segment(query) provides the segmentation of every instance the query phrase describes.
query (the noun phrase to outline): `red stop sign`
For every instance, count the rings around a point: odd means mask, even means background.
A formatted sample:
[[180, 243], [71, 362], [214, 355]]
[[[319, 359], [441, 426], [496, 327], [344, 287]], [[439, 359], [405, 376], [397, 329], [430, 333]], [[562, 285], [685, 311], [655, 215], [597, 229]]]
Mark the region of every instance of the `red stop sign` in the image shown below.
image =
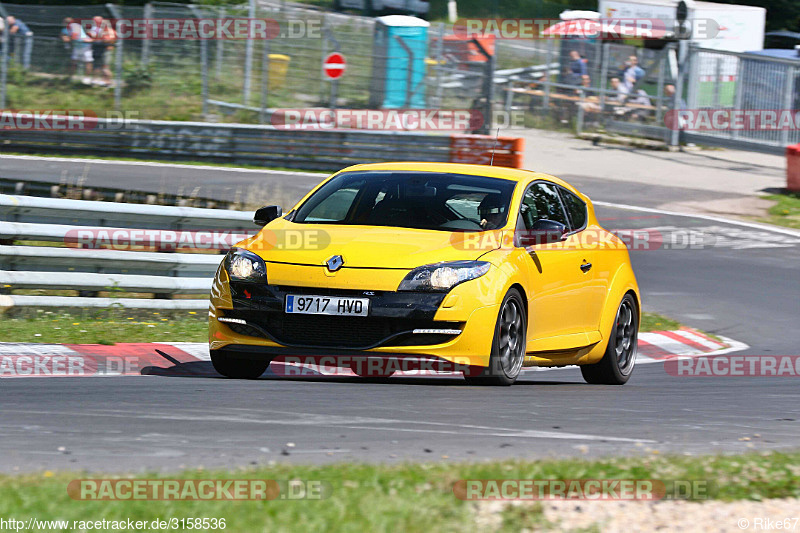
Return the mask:
[[346, 62], [344, 56], [337, 52], [327, 55], [323, 64], [323, 69], [324, 73], [328, 79], [336, 79], [342, 76], [346, 68]]

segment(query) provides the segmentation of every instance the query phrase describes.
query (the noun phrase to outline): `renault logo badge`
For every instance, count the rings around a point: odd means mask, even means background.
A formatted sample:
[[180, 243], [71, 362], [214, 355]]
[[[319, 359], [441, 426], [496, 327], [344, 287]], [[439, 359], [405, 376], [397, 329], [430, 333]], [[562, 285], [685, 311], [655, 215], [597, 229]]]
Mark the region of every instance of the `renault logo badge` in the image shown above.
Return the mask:
[[325, 262], [329, 271], [334, 272], [339, 270], [343, 265], [344, 261], [341, 255], [334, 255]]

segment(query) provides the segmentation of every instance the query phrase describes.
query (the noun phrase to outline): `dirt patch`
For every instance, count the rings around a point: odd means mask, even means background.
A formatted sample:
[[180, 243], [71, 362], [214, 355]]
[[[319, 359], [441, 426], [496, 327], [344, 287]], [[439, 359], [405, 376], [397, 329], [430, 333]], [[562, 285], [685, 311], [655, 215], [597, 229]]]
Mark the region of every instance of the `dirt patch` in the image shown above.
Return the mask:
[[[530, 502], [480, 502], [476, 510], [476, 522], [482, 529], [497, 530], [503, 523], [501, 512], [509, 505], [530, 507], [532, 513], [540, 514], [545, 524], [541, 531], [600, 531], [604, 533], [628, 533], [634, 531], [657, 531], [689, 533], [706, 533], [774, 530], [778, 528], [800, 531], [799, 509], [800, 499], [796, 498], [725, 502], [714, 500], [701, 502], [683, 501], [662, 501], [654, 502], [632, 501], [558, 501], [534, 503]], [[776, 525], [780, 520], [781, 526]]]

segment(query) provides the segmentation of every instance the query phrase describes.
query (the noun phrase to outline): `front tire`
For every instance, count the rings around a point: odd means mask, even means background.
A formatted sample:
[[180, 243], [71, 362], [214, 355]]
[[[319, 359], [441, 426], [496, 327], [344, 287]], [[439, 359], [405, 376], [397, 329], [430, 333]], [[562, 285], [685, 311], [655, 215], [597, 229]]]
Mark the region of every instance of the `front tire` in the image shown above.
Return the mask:
[[213, 350], [211, 353], [211, 361], [214, 368], [221, 375], [229, 378], [238, 379], [256, 379], [262, 375], [266, 370], [271, 362], [263, 361], [231, 358], [229, 354], [221, 350]]
[[502, 302], [496, 323], [489, 365], [476, 375], [469, 371], [464, 376], [468, 384], [481, 385], [507, 386], [514, 383], [520, 374], [525, 355], [527, 320], [523, 299], [519, 291], [511, 288]]
[[639, 319], [635, 298], [629, 292], [624, 297], [618, 309], [605, 354], [599, 363], [580, 366], [585, 382], [592, 384], [623, 385], [628, 381], [634, 368], [637, 350]]

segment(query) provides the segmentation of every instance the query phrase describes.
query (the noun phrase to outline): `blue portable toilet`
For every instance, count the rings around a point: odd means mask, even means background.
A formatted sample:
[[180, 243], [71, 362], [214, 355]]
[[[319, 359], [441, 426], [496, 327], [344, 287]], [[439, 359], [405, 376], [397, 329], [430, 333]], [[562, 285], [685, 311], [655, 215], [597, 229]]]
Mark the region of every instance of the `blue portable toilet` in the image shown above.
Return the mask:
[[[399, 15], [390, 15], [376, 18], [373, 49], [373, 62], [370, 97], [370, 106], [374, 108], [422, 108], [426, 107], [425, 88], [425, 76], [429, 22], [415, 17]], [[406, 49], [403, 44], [411, 51], [411, 57]]]

